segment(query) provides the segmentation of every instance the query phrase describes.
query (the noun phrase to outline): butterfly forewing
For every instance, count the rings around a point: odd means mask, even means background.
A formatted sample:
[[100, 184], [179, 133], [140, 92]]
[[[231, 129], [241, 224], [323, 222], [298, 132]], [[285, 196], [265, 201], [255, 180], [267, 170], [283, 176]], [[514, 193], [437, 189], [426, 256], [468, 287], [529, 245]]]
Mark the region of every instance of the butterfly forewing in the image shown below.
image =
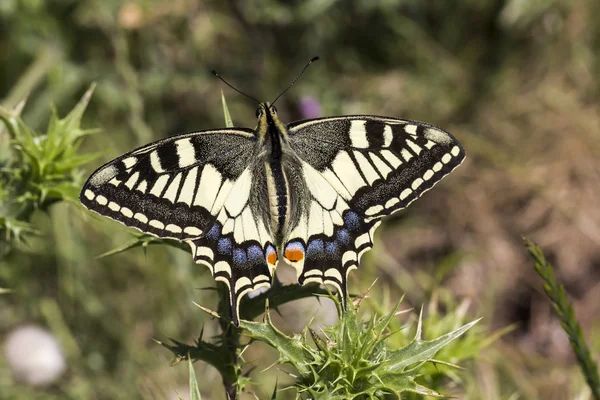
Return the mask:
[[145, 232], [164, 238], [172, 238], [183, 240], [200, 236], [216, 217], [235, 182], [250, 162], [253, 154], [255, 140], [251, 130], [217, 130], [178, 135], [137, 149], [103, 165], [90, 176], [82, 189], [80, 200], [87, 208]]
[[325, 118], [288, 124], [289, 142], [291, 149], [302, 162], [309, 203], [307, 210], [287, 237], [283, 253], [287, 260], [297, 268], [300, 283], [316, 281], [331, 284], [341, 290], [345, 296], [347, 273], [357, 266], [362, 255], [372, 247], [374, 233], [382, 218], [406, 207], [460, 164], [464, 158], [464, 151], [458, 142], [448, 133], [432, 125], [414, 121], [370, 116], [353, 116], [349, 117]]

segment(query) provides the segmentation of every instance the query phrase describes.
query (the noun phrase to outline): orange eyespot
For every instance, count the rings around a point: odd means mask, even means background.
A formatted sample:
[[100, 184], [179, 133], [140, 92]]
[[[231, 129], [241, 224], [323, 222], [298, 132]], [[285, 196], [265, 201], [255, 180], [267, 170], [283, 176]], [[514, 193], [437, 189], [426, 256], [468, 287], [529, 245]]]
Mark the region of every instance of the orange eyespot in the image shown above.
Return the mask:
[[270, 252], [267, 256], [267, 261], [268, 263], [273, 265], [276, 264], [277, 260], [277, 256], [275, 252]]
[[294, 248], [290, 248], [285, 250], [285, 256], [287, 260], [295, 262], [300, 261], [304, 258], [304, 254], [302, 250]]

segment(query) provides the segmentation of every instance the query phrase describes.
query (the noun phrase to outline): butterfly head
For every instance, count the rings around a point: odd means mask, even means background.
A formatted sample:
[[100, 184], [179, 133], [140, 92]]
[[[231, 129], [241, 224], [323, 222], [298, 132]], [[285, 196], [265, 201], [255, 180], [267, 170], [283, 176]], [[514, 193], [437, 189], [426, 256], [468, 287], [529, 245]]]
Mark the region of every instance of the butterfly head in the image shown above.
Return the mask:
[[268, 102], [264, 102], [259, 105], [256, 112], [256, 116], [258, 120], [258, 124], [257, 131], [258, 135], [262, 138], [269, 132], [277, 132], [284, 136], [285, 132], [285, 126], [281, 122], [278, 116], [276, 107]]

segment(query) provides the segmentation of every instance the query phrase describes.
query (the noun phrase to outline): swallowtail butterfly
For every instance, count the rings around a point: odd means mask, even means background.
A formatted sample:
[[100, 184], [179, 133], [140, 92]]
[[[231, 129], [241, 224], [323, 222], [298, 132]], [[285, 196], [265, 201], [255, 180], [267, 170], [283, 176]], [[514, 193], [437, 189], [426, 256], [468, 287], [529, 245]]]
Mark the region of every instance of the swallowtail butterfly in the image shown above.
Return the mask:
[[233, 321], [237, 324], [240, 299], [247, 293], [262, 287], [270, 287], [277, 262], [282, 259], [295, 268], [299, 284], [317, 282], [335, 287], [345, 304], [348, 272], [358, 267], [362, 255], [373, 246], [374, 233], [383, 218], [406, 207], [458, 166], [465, 158], [464, 149], [452, 135], [431, 124], [404, 119], [366, 115], [320, 118], [283, 124], [274, 105], [261, 102], [257, 112], [258, 123], [256, 129], [232, 128], [201, 131], [177, 135], [140, 147], [103, 165], [92, 174], [81, 191], [80, 200], [88, 209], [160, 238], [170, 238], [189, 243], [195, 262], [208, 266], [214, 277], [228, 286]]

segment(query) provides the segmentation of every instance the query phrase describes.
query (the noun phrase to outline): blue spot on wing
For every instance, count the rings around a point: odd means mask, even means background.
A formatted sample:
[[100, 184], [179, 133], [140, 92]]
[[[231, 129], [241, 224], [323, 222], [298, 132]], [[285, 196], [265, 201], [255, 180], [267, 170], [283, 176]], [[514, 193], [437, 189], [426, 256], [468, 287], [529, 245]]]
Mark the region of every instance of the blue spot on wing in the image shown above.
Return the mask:
[[206, 237], [216, 241], [220, 235], [221, 231], [221, 226], [220, 228], [219, 224], [215, 223], [209, 231], [207, 232]]
[[306, 252], [308, 257], [312, 257], [323, 253], [324, 249], [324, 244], [322, 239], [315, 239], [311, 241], [310, 240], [307, 248], [307, 252]]
[[232, 244], [231, 239], [224, 237], [226, 238], [221, 238], [218, 242], [218, 253], [222, 255], [227, 255], [231, 254], [232, 250]]
[[338, 252], [338, 248], [339, 248], [336, 242], [327, 242], [325, 246], [325, 251], [329, 254], [335, 254]]
[[336, 240], [339, 244], [344, 246], [350, 243], [351, 241], [350, 234], [348, 230], [343, 228], [341, 228], [337, 231], [336, 236]]
[[299, 250], [303, 252], [304, 252], [304, 247], [302, 243], [298, 241], [292, 241], [294, 242], [289, 242], [286, 247], [286, 249]]
[[241, 248], [237, 248], [233, 250], [233, 259], [235, 264], [240, 265], [246, 264], [247, 260], [247, 256], [245, 251]]
[[358, 214], [352, 211], [347, 211], [343, 217], [345, 226], [352, 231], [357, 231], [360, 227], [360, 218]]
[[247, 250], [248, 258], [253, 261], [263, 260], [264, 259], [264, 255], [260, 246], [256, 245], [251, 245]]

